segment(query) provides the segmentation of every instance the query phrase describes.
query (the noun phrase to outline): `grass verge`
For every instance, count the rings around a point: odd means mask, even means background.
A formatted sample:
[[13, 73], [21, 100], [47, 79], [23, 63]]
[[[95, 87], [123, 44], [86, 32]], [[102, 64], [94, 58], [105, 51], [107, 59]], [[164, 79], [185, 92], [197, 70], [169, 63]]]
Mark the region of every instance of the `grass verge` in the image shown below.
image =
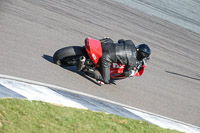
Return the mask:
[[161, 128], [157, 126], [143, 121], [135, 120], [130, 119], [115, 115], [109, 114], [102, 112], [94, 112], [89, 110], [85, 110], [66, 107], [57, 106], [52, 104], [47, 103], [38, 101], [32, 101], [16, 99], [0, 99], [0, 133], [14, 133], [18, 132], [23, 133], [30, 133], [28, 132], [37, 133], [69, 133], [74, 133], [72, 132], [79, 133], [113, 133], [111, 132], [118, 133], [129, 133], [127, 132], [136, 133], [178, 133], [178, 131], [166, 129]]

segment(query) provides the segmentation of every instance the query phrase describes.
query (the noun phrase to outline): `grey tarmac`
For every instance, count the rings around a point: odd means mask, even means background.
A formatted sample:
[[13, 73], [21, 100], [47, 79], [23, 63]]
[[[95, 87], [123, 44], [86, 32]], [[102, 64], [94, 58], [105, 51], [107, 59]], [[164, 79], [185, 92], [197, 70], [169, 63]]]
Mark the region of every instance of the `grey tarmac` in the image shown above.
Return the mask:
[[[200, 52], [200, 35], [192, 32], [174, 24], [153, 16], [151, 16], [117, 2], [104, 0], [81, 0], [77, 1], [57, 0], [0, 0], [0, 7], [0, 73], [7, 75], [19, 77], [59, 86], [86, 93], [128, 105], [168, 117], [194, 125], [200, 126]], [[128, 39], [132, 39], [136, 45], [140, 43], [148, 43], [152, 50], [152, 54], [150, 62], [142, 77], [128, 78], [124, 80], [115, 81], [117, 85], [107, 85], [99, 86], [90, 80], [75, 72], [74, 68], [68, 69], [64, 69], [52, 63], [52, 57], [54, 52], [60, 48], [73, 45], [82, 46], [86, 37], [98, 39], [108, 35], [116, 41], [121, 38]]]

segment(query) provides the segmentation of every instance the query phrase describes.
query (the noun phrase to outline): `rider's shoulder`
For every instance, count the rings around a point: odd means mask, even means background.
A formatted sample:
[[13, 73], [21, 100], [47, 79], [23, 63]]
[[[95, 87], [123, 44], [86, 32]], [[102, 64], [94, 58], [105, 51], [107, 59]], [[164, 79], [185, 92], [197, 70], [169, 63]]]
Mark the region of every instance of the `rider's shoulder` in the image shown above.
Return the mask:
[[118, 42], [120, 45], [121, 43], [124, 44], [125, 42], [125, 40], [123, 39], [119, 39]]
[[120, 43], [125, 44], [129, 44], [133, 45], [134, 44], [132, 40], [119, 39], [118, 41], [119, 45]]
[[135, 43], [131, 40], [125, 40], [126, 45], [127, 44], [129, 44], [133, 45]]

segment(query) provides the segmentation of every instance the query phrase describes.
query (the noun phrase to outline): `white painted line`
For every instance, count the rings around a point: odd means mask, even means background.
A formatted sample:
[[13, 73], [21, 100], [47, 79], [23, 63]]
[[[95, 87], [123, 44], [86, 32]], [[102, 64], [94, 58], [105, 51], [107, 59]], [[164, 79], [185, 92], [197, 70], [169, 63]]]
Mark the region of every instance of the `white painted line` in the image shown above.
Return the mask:
[[52, 88], [53, 88], [64, 91], [80, 95], [88, 97], [102, 101], [106, 102], [120, 106], [121, 106], [129, 110], [134, 110], [132, 111], [140, 112], [144, 114], [148, 115], [155, 118], [156, 117], [162, 119], [164, 119], [168, 121], [172, 121], [172, 122], [187, 126], [188, 127], [194, 128], [198, 130], [200, 130], [200, 128], [196, 126], [186, 123], [175, 120], [170, 118], [155, 114], [149, 112], [136, 108], [123, 104], [122, 104], [112, 101], [102, 98], [91, 95], [84, 93], [72, 90], [57, 86], [43, 83], [35, 81], [25, 79], [21, 78], [19, 78], [11, 76], [4, 75], [0, 74], [0, 78], [2, 78], [14, 80], [23, 82], [36, 85]]
[[35, 85], [24, 83], [17, 81], [14, 82], [8, 79], [1, 79], [0, 82], [0, 84], [13, 91], [18, 93], [19, 94], [23, 96], [29, 100], [37, 100], [46, 102], [50, 103], [61, 104], [63, 106], [78, 108], [83, 109], [89, 109], [82, 105], [66, 97], [65, 97], [46, 87], [42, 86]]
[[156, 117], [149, 114], [148, 114], [138, 111], [126, 108], [128, 109], [126, 110], [128, 110], [133, 113], [139, 116], [147, 121], [156, 125], [158, 125], [163, 128], [172, 129], [172, 130], [174, 129], [182, 132], [191, 133], [200, 133], [200, 129], [194, 128], [190, 128], [189, 126], [179, 123], [175, 122], [177, 121], [173, 121], [160, 117]]

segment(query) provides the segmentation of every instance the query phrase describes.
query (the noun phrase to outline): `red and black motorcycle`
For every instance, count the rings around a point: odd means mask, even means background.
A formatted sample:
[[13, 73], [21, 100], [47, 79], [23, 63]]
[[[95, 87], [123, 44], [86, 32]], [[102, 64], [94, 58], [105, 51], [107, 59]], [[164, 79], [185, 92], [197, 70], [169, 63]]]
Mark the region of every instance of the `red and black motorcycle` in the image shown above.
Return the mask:
[[[81, 70], [88, 71], [94, 71], [94, 70], [99, 68], [100, 66], [100, 59], [102, 55], [102, 49], [101, 42], [98, 40], [90, 38], [86, 38], [85, 41], [85, 46], [71, 46], [63, 48], [60, 49], [55, 52], [53, 56], [54, 63], [63, 67], [70, 66], [75, 66], [77, 67], [77, 71], [83, 71]], [[117, 63], [113, 63], [111, 64], [110, 73], [110, 77], [113, 79], [122, 79], [127, 77], [123, 74], [123, 72], [125, 65], [123, 64]], [[142, 69], [138, 69], [140, 70], [135, 72], [135, 76], [141, 76], [143, 73], [146, 66], [143, 65]]]

